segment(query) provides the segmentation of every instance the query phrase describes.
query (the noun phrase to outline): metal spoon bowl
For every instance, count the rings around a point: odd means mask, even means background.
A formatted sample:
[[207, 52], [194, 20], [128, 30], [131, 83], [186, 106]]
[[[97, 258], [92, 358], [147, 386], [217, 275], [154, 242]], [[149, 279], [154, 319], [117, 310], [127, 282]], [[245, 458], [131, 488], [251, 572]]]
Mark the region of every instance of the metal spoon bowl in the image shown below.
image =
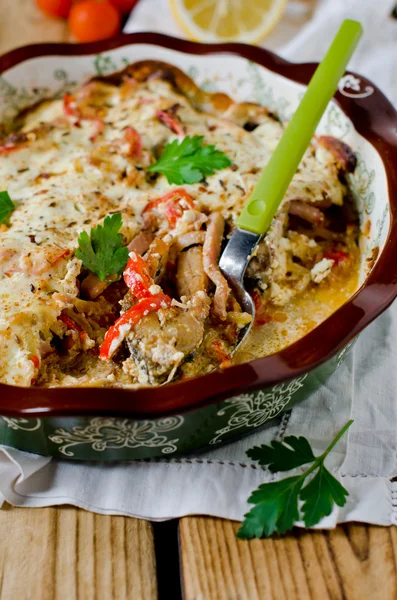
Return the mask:
[[219, 261], [219, 267], [227, 280], [234, 296], [239, 303], [243, 311], [252, 316], [251, 322], [240, 331], [239, 340], [232, 353], [234, 354], [248, 335], [251, 329], [255, 319], [255, 305], [251, 296], [244, 286], [244, 278], [246, 269], [250, 261], [253, 252], [260, 240], [262, 236], [246, 230], [241, 229], [237, 227], [224, 250]]

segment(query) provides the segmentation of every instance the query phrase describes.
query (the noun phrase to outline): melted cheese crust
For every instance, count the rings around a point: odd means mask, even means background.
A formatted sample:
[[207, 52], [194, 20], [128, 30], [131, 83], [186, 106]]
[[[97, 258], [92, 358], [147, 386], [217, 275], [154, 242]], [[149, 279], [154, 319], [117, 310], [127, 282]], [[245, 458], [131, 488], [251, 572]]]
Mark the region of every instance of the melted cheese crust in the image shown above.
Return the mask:
[[[62, 100], [45, 101], [25, 115], [22, 131], [28, 134], [28, 142], [9, 153], [0, 154], [0, 190], [7, 190], [16, 207], [9, 220], [9, 226], [2, 225], [0, 235], [0, 382], [29, 387], [38, 376], [37, 363], [49, 350], [55, 336], [65, 336], [65, 325], [58, 319], [64, 309], [82, 308], [82, 312], [95, 312], [97, 303], [106, 311], [105, 300], [94, 303], [79, 299], [78, 279], [82, 265], [75, 255], [78, 235], [103, 221], [104, 217], [115, 212], [122, 212], [124, 241], [127, 245], [142, 228], [142, 212], [147, 203], [173, 189], [164, 176], [153, 177], [145, 174], [145, 167], [155, 161], [164, 145], [177, 137], [156, 116], [157, 112], [178, 104], [178, 117], [184, 125], [186, 135], [203, 135], [206, 143], [213, 144], [229, 156], [233, 166], [216, 172], [203, 183], [183, 186], [197, 203], [199, 212], [221, 211], [228, 223], [233, 224], [282, 134], [283, 125], [263, 111], [260, 125], [252, 132], [244, 129], [231, 108], [221, 117], [196, 110], [187, 98], [162, 79], [154, 78], [142, 83], [127, 82], [119, 86], [98, 82], [86, 84], [78, 93], [83, 100], [87, 96], [87, 106], [94, 106], [103, 121], [103, 130], [97, 135], [97, 122], [93, 119], [78, 120], [66, 114]], [[304, 198], [306, 202], [318, 202], [327, 197], [333, 204], [341, 205], [346, 189], [338, 178], [338, 170], [332, 157], [326, 150], [313, 145], [308, 150], [289, 188], [284, 202], [268, 236], [267, 244], [278, 257], [271, 268], [278, 269], [286, 252], [280, 247], [280, 224], [288, 199]], [[94, 357], [89, 383], [113, 383], [116, 371], [113, 364], [102, 364]], [[139, 160], [129, 155], [123, 136], [126, 127], [133, 127], [141, 136], [144, 150]], [[106, 327], [90, 327], [82, 347], [87, 351], [103, 339]], [[196, 216], [187, 210], [172, 235], [176, 236], [190, 230], [189, 222]], [[72, 377], [64, 384], [81, 381]]]

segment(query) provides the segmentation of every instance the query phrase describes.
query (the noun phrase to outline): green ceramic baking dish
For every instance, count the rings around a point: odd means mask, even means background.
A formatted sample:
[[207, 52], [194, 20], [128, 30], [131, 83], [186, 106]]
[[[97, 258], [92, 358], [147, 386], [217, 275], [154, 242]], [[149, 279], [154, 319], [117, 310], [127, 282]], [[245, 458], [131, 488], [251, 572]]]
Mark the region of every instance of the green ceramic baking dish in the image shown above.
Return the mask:
[[[348, 72], [341, 80], [338, 91], [322, 120], [318, 131], [345, 140], [357, 154], [358, 165], [349, 182], [356, 201], [363, 230], [368, 232], [362, 243], [361, 287], [351, 299], [309, 334], [279, 353], [193, 379], [161, 387], [133, 390], [105, 388], [22, 388], [0, 384], [0, 443], [30, 452], [75, 460], [131, 460], [182, 454], [227, 442], [247, 434], [304, 399], [321, 386], [342, 362], [360, 331], [386, 309], [397, 295], [397, 157], [397, 113], [381, 92], [363, 77]], [[41, 44], [17, 49], [0, 58], [0, 120], [12, 119], [19, 110], [47, 96], [62, 94], [93, 75], [106, 76], [132, 62], [151, 59], [179, 66], [207, 92], [221, 91], [238, 100], [250, 100], [264, 105], [284, 119], [292, 114], [315, 68], [316, 64], [291, 64], [263, 49], [239, 44], [200, 44], [151, 33], [138, 33], [103, 42], [83, 45]]]

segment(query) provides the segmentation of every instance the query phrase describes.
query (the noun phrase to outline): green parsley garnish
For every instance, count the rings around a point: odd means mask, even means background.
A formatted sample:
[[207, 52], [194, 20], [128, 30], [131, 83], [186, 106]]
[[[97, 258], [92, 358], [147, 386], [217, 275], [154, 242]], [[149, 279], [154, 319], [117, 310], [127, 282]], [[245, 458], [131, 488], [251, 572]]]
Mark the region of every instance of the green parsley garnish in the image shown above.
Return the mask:
[[104, 281], [111, 276], [120, 274], [126, 266], [128, 259], [128, 248], [122, 245], [122, 235], [118, 232], [122, 225], [122, 217], [121, 213], [117, 213], [111, 216], [107, 216], [104, 220], [103, 225], [98, 225], [90, 230], [90, 236], [84, 231], [79, 235], [78, 242], [79, 246], [76, 252], [76, 256], [82, 261], [84, 266], [99, 277], [100, 281]]
[[15, 209], [15, 205], [12, 201], [7, 191], [0, 191], [0, 224], [2, 224], [13, 211]]
[[161, 173], [165, 175], [169, 184], [181, 184], [185, 183], [192, 184], [200, 182], [205, 176], [213, 174], [217, 170], [225, 168], [232, 164], [228, 156], [221, 151], [216, 149], [214, 145], [203, 145], [204, 136], [192, 136], [194, 137], [187, 136], [181, 142], [177, 139], [166, 145], [163, 153], [158, 161], [147, 169], [147, 171]]
[[[262, 445], [246, 451], [248, 456], [263, 466], [267, 466], [271, 472], [287, 471], [307, 463], [314, 462], [311, 466], [300, 475], [287, 478], [279, 481], [262, 484], [249, 497], [248, 502], [255, 505], [246, 515], [236, 537], [243, 539], [259, 538], [276, 533], [283, 534], [291, 529], [296, 521], [303, 519], [307, 528], [316, 524], [324, 517], [330, 514], [334, 505], [344, 506], [348, 492], [324, 466], [325, 458], [354, 421], [350, 420], [342, 429], [322, 455], [315, 457], [308, 441], [305, 437], [288, 436], [281, 442], [273, 441], [270, 446]], [[303, 485], [307, 477], [317, 469], [317, 473], [304, 488]], [[303, 503], [300, 509], [299, 500]]]

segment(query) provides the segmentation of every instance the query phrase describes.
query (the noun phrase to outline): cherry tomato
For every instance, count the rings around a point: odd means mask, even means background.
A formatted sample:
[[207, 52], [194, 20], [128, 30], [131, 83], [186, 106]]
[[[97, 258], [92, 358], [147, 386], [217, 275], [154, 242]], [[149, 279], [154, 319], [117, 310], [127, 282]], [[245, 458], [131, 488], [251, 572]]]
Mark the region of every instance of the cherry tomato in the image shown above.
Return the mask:
[[111, 4], [117, 8], [122, 14], [129, 14], [135, 6], [137, 4], [138, 0], [108, 0]]
[[65, 20], [68, 16], [74, 0], [36, 0], [36, 3], [40, 10], [46, 14], [53, 17], [64, 18]]
[[119, 11], [110, 3], [93, 0], [83, 0], [73, 5], [69, 15], [69, 28], [74, 37], [80, 42], [90, 42], [110, 38], [117, 34], [120, 28], [121, 19]]

